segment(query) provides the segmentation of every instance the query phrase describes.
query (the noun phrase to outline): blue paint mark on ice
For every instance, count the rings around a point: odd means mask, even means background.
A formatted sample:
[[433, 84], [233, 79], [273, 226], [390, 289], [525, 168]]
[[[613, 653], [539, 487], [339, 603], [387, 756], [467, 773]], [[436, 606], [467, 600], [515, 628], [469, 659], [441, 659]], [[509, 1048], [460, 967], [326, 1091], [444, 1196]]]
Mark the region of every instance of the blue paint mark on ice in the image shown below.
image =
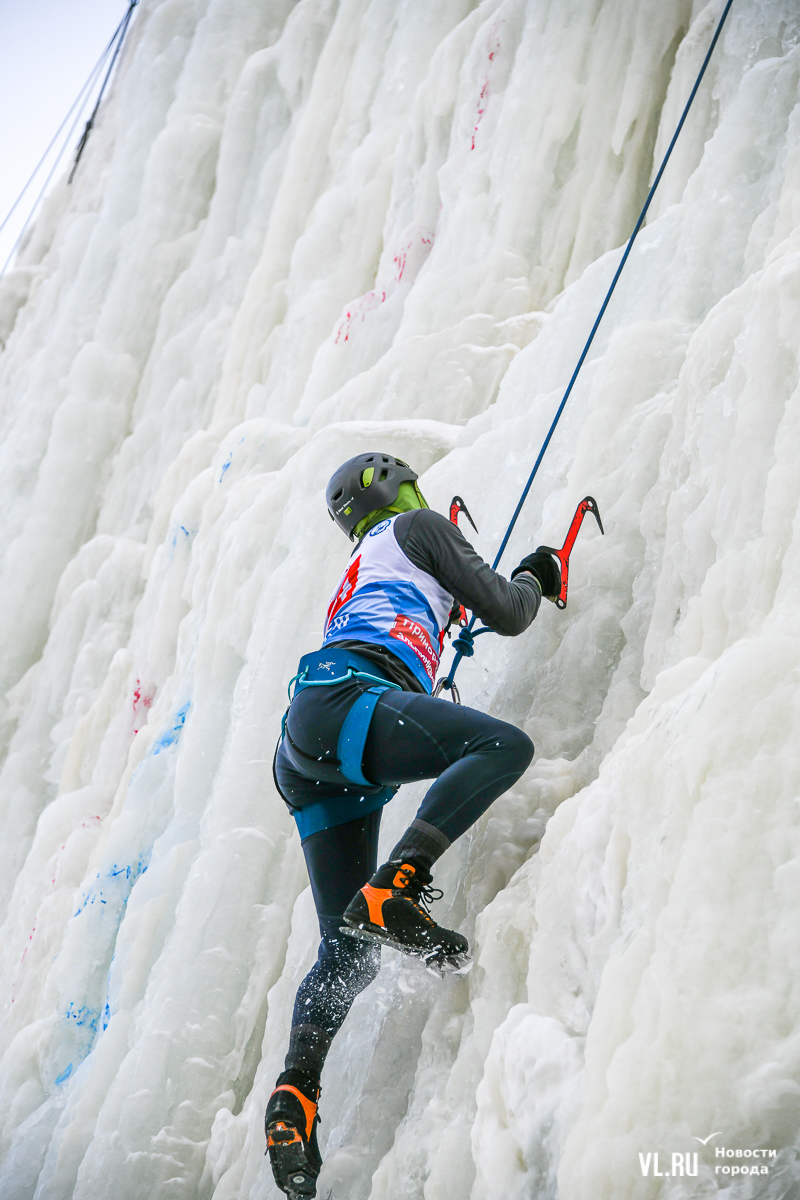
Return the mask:
[[[141, 858], [134, 864], [127, 864], [123, 866], [114, 863], [110, 869], [102, 874], [98, 872], [95, 879], [84, 894], [78, 907], [72, 917], [77, 917], [86, 909], [93, 906], [97, 903], [105, 905], [111, 900], [111, 909], [124, 908], [133, 884], [148, 869], [149, 857], [145, 859]], [[128, 885], [120, 890], [119, 884], [106, 881], [116, 881]], [[104, 894], [107, 888], [109, 894]]]
[[[134, 884], [148, 869], [152, 847], [142, 847], [138, 856], [131, 861], [110, 861], [99, 871], [83, 893], [73, 917], [87, 923], [81, 935], [91, 968], [86, 978], [85, 989], [79, 986], [67, 1006], [61, 1011], [62, 1062], [69, 1057], [69, 1072], [90, 1054], [97, 1039], [108, 1026], [112, 1013], [111, 977], [109, 973], [104, 992], [92, 977], [96, 967], [105, 960], [110, 968], [118, 933]], [[160, 736], [153, 749], [154, 755], [179, 741], [191, 705], [188, 700], [174, 715], [171, 727]], [[63, 1071], [60, 1079], [69, 1077]]]
[[157, 755], [164, 749], [176, 743], [179, 739], [183, 729], [190, 706], [190, 702], [188, 702], [179, 709], [175, 715], [173, 726], [162, 735], [155, 743], [152, 750], [152, 755]]
[[[83, 894], [79, 906], [72, 916], [90, 924], [84, 926], [82, 936], [91, 960], [86, 984], [61, 1012], [60, 1022], [63, 1059], [69, 1057], [70, 1064], [55, 1082], [60, 1083], [91, 1053], [97, 1039], [108, 1026], [111, 1015], [111, 981], [110, 968], [114, 958], [114, 949], [118, 933], [134, 884], [148, 869], [151, 850], [145, 850], [134, 862], [121, 864], [114, 862], [98, 873]], [[104, 958], [109, 964], [105, 987], [102, 992], [92, 977], [94, 969]]]
[[221, 483], [223, 479], [225, 474], [231, 465], [233, 457], [233, 451], [230, 451], [227, 458], [222, 467], [220, 476], [219, 481]]
[[71, 1002], [62, 1016], [60, 1041], [63, 1056], [70, 1059], [67, 1066], [55, 1077], [55, 1084], [59, 1085], [69, 1078], [75, 1069], [90, 1053], [97, 1038], [100, 1015], [100, 1010], [87, 1004]]
[[179, 540], [181, 534], [186, 541], [191, 539], [196, 530], [190, 530], [181, 524], [175, 530], [172, 535], [170, 545], [170, 560]]
[[75, 1006], [74, 1002], [70, 1002], [65, 1015], [66, 1019], [74, 1022], [76, 1026], [88, 1029], [92, 1034], [96, 1033], [100, 1015], [99, 1010], [90, 1007], [86, 1005]]

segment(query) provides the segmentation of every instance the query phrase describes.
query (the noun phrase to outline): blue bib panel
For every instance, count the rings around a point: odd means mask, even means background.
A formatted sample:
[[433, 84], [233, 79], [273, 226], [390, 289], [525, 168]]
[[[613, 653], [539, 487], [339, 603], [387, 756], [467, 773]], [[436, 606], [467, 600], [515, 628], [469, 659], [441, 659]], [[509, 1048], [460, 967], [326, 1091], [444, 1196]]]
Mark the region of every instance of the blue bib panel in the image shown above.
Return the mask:
[[327, 614], [323, 646], [329, 647], [342, 640], [362, 641], [384, 647], [401, 660], [412, 672], [426, 692], [430, 695], [439, 664], [444, 635], [453, 602], [452, 598], [435, 578], [412, 563], [398, 544], [394, 530], [395, 517], [377, 524], [360, 542], [330, 601]]

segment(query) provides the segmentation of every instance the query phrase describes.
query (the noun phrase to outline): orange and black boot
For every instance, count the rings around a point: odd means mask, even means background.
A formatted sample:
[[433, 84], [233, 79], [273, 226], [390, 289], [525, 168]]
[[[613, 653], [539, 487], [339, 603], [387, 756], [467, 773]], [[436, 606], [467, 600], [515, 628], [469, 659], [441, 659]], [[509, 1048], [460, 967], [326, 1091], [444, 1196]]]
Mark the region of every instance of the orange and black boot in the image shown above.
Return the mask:
[[405, 860], [385, 863], [354, 898], [345, 910], [342, 931], [352, 936], [380, 943], [421, 958], [429, 965], [444, 969], [461, 969], [468, 961], [468, 940], [459, 933], [440, 927], [429, 914], [428, 906], [433, 900], [442, 898], [442, 892], [431, 887], [432, 876], [424, 865]]
[[279, 1077], [266, 1109], [265, 1124], [268, 1151], [276, 1184], [291, 1200], [316, 1196], [316, 1182], [322, 1163], [317, 1141], [319, 1082], [305, 1071], [285, 1070]]

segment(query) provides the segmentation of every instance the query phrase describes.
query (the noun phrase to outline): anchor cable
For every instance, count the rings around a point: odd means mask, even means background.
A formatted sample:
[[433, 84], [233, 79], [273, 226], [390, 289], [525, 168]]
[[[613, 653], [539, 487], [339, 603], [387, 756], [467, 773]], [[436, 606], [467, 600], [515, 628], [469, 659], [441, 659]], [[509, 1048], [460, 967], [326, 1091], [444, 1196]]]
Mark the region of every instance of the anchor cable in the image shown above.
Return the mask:
[[[36, 177], [75, 111], [78, 110], [55, 160], [0, 271], [0, 280], [4, 275], [22, 242], [41, 201], [78, 125], [87, 98], [90, 94], [116, 42], [116, 48], [91, 117], [80, 143], [78, 151], [82, 152], [90, 128], [93, 124], [99, 102], [122, 44], [133, 10], [140, 0], [132, 0], [126, 13], [118, 25], [110, 40], [97, 61], [39, 161], [0, 224], [1, 233]], [[77, 158], [68, 181], [71, 182], [77, 162]]]

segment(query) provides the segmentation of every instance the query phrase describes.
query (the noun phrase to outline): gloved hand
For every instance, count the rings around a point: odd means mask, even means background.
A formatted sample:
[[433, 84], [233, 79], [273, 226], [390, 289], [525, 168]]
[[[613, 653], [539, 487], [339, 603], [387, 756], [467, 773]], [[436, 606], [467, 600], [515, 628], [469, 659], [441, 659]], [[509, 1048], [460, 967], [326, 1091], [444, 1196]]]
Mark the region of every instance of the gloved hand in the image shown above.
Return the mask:
[[561, 592], [561, 567], [560, 560], [546, 547], [540, 546], [534, 553], [527, 555], [511, 573], [511, 580], [520, 572], [527, 571], [533, 574], [539, 583], [543, 596], [548, 599], [555, 600]]

